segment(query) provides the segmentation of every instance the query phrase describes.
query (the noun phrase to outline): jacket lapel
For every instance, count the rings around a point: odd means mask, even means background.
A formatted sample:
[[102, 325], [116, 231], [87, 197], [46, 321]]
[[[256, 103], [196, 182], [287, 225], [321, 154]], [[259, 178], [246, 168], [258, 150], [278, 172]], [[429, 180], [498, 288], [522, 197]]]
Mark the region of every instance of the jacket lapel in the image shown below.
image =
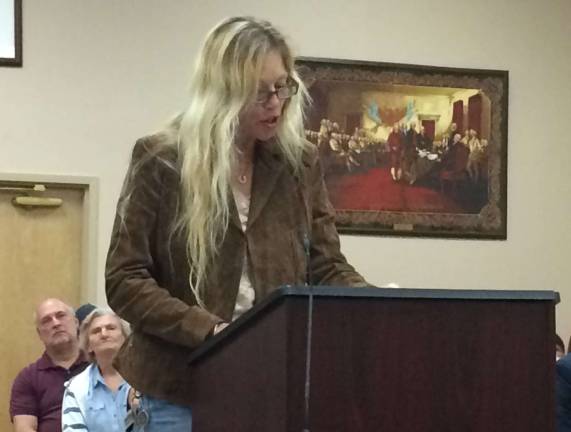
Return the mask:
[[252, 226], [269, 200], [272, 193], [276, 186], [277, 181], [284, 171], [285, 166], [276, 143], [274, 141], [265, 143], [258, 143], [256, 151], [256, 161], [253, 181], [250, 207], [248, 217], [248, 227]]
[[233, 189], [229, 188], [228, 198], [229, 206], [229, 223], [235, 226], [241, 233], [242, 231], [242, 225], [239, 218], [238, 212], [233, 194], [232, 190]]

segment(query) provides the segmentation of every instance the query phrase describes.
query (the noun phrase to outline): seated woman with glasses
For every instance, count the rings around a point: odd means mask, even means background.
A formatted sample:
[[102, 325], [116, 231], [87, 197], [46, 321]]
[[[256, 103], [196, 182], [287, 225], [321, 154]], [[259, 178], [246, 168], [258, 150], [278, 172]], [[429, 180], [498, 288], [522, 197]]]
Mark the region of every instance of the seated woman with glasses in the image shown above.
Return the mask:
[[283, 36], [269, 22], [247, 17], [226, 19], [214, 28], [206, 38], [195, 65], [187, 108], [159, 133], [140, 139], [135, 146], [118, 205], [106, 267], [106, 292], [109, 305], [133, 326], [133, 334], [116, 359], [116, 365], [123, 376], [142, 393], [141, 406], [150, 416], [145, 432], [190, 431], [191, 425], [189, 354], [207, 338], [220, 331], [230, 322], [283, 284], [309, 284], [367, 286], [366, 282], [347, 262], [340, 250], [333, 209], [328, 199], [315, 147], [304, 138], [303, 111], [308, 99], [307, 91], [296, 72], [293, 55]]
[[122, 320], [113, 311], [96, 308], [85, 318], [81, 325], [79, 339], [81, 348], [91, 363], [84, 371], [67, 382], [62, 404], [62, 430], [85, 430], [91, 432], [108, 432], [116, 430], [125, 431], [125, 421], [128, 409], [128, 399], [131, 388], [115, 368], [112, 363], [113, 359], [130, 333], [128, 324]]

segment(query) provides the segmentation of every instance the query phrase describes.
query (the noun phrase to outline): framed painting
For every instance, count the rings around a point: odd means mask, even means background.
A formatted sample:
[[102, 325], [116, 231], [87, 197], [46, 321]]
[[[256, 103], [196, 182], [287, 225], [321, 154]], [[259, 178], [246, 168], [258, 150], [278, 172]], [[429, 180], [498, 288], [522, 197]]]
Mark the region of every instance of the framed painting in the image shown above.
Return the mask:
[[0, 66], [13, 66], [17, 67], [22, 66], [22, 0], [0, 0]]
[[337, 212], [338, 232], [352, 234], [417, 236], [492, 239], [506, 239], [507, 193], [508, 71], [467, 69], [328, 59], [299, 58], [296, 63], [298, 72], [305, 83], [312, 101], [306, 120], [306, 136], [318, 149], [331, 201]]

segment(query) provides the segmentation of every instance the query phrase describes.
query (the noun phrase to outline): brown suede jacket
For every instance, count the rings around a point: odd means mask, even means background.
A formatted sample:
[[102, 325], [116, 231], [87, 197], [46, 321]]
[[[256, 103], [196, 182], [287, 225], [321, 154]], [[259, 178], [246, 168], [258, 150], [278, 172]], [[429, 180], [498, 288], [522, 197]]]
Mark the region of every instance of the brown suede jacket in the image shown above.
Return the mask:
[[271, 142], [257, 144], [252, 194], [246, 233], [242, 231], [237, 211], [231, 198], [230, 223], [215, 263], [210, 269], [206, 283], [206, 310], [197, 306], [188, 283], [189, 269], [184, 237], [172, 230], [179, 203], [180, 180], [176, 147], [167, 143], [159, 135], [140, 139], [134, 147], [131, 163], [119, 201], [106, 267], [106, 290], [109, 306], [132, 325], [133, 332], [116, 358], [116, 366], [124, 378], [142, 393], [177, 403], [188, 403], [189, 354], [207, 338], [217, 323], [231, 320], [237, 296], [244, 257], [248, 260], [251, 281], [258, 301], [283, 284], [304, 284], [306, 272], [305, 235], [310, 239], [310, 262], [313, 285], [367, 286], [366, 282], [346, 261], [340, 250], [339, 239], [334, 223], [334, 211], [328, 199], [316, 151], [306, 155], [302, 175], [294, 176], [284, 160], [277, 145]]

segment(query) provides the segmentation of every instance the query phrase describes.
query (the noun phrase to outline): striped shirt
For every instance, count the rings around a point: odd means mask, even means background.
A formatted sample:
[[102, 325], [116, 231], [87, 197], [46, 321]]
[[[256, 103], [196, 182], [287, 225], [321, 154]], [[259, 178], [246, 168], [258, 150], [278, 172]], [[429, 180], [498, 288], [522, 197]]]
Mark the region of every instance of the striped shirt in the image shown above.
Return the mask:
[[127, 412], [127, 400], [130, 386], [124, 381], [115, 393], [106, 385], [96, 364], [92, 364], [84, 371], [66, 384], [62, 405], [62, 432], [69, 431], [110, 432], [121, 432], [125, 430], [125, 419]]

